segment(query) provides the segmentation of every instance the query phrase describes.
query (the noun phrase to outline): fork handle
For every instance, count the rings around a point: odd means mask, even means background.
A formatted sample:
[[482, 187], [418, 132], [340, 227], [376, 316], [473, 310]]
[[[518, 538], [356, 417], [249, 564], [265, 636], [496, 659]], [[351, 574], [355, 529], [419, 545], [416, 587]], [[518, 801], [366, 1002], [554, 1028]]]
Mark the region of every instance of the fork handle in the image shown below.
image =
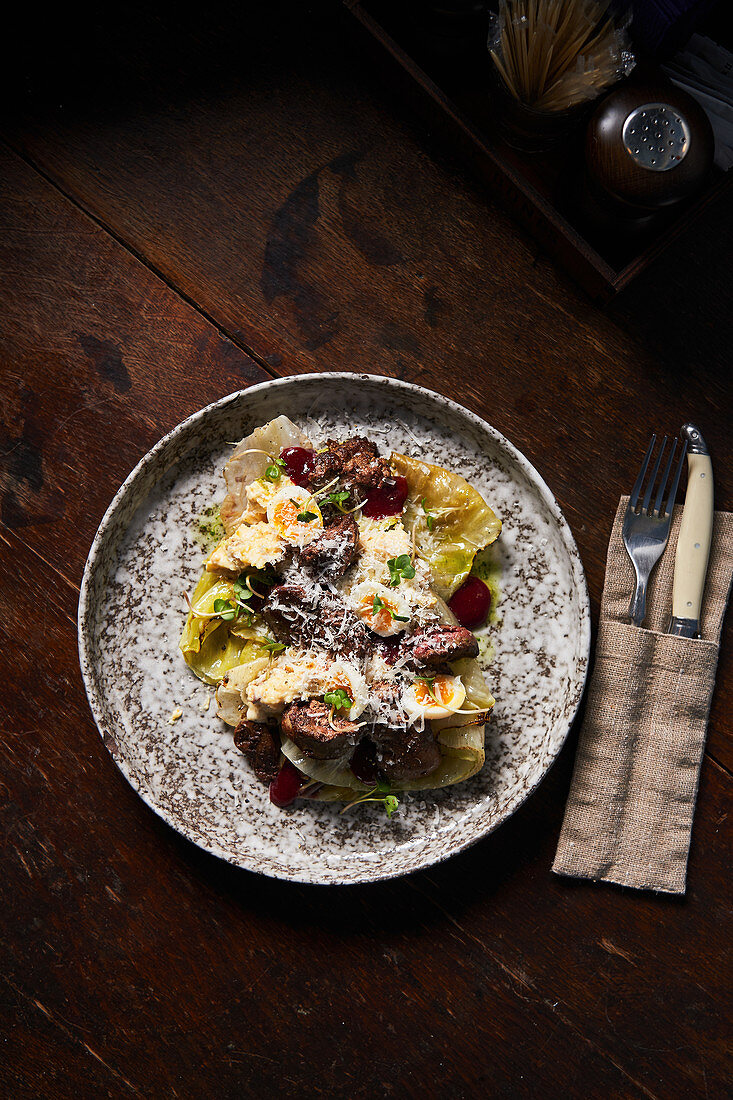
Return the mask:
[[701, 436], [702, 447], [696, 451], [691, 449], [688, 453], [688, 479], [684, 510], [677, 543], [672, 601], [672, 621], [670, 632], [693, 636], [699, 633], [699, 623], [712, 534], [714, 509], [712, 463]]
[[634, 590], [630, 605], [629, 616], [632, 624], [638, 627], [642, 625], [646, 615], [646, 601], [647, 581], [636, 569], [636, 581]]

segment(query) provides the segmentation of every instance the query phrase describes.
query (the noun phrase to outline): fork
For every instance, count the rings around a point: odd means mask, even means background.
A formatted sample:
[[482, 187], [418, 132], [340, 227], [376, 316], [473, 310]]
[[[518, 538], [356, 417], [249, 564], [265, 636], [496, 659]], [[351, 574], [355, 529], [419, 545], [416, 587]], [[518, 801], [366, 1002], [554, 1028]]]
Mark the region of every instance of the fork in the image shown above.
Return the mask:
[[681, 449], [671, 485], [665, 501], [664, 496], [675, 455], [678, 439], [673, 440], [663, 474], [659, 481], [658, 490], [652, 508], [651, 501], [655, 483], [668, 440], [665, 436], [650, 475], [641, 504], [639, 500], [656, 441], [657, 436], [653, 433], [630, 497], [623, 523], [623, 542], [635, 569], [636, 583], [629, 611], [631, 622], [637, 626], [642, 626], [646, 613], [646, 598], [647, 584], [652, 570], [664, 551], [669, 537], [672, 511], [676, 496], [687, 447], [687, 441], [681, 442]]

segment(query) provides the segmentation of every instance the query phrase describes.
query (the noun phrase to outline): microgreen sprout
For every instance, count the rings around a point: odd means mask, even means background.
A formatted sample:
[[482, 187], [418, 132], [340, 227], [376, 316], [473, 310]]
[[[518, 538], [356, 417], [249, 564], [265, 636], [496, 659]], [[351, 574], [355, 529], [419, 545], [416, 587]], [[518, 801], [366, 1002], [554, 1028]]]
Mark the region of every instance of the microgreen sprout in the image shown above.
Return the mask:
[[350, 710], [353, 704], [352, 700], [343, 688], [336, 688], [325, 693], [323, 698], [325, 703], [331, 706], [336, 710]]
[[[265, 595], [254, 588], [252, 583], [253, 579], [259, 584], [270, 587], [277, 583], [277, 578], [274, 572], [270, 567], [266, 566], [263, 570], [251, 570], [246, 575], [246, 583], [252, 593], [261, 598], [265, 598]], [[241, 575], [239, 579], [241, 581]]]
[[259, 591], [252, 584], [253, 579], [267, 587], [273, 586], [276, 582], [276, 578], [274, 574], [267, 569], [262, 570], [252, 570], [246, 573], [242, 573], [234, 583], [233, 587], [238, 600], [246, 601], [253, 596], [263, 599], [266, 598], [266, 594]]
[[297, 518], [298, 522], [309, 523], [317, 518], [317, 513], [309, 511], [298, 513]]
[[273, 459], [272, 464], [268, 465], [265, 471], [265, 477], [268, 481], [275, 482], [279, 480], [286, 465], [284, 461], [281, 458], [277, 457]]
[[233, 590], [238, 602], [248, 601], [254, 593], [250, 586], [248, 577], [243, 573], [233, 584]]
[[409, 620], [409, 616], [402, 616], [398, 615], [380, 598], [378, 594], [375, 594], [372, 609], [372, 614], [374, 618], [382, 610], [386, 610], [393, 620], [404, 622]]
[[422, 503], [422, 509], [425, 514], [426, 518], [426, 524], [429, 531], [432, 531], [435, 525], [435, 517], [429, 510], [426, 502], [426, 498], [423, 498]]
[[261, 642], [262, 646], [272, 655], [280, 653], [286, 649], [286, 645], [278, 642], [273, 639], [267, 638]]
[[349, 490], [340, 490], [328, 493], [320, 498], [318, 502], [320, 506], [327, 505], [334, 505], [341, 513], [347, 513], [344, 506], [350, 495]]
[[232, 621], [238, 617], [239, 609], [228, 600], [223, 598], [218, 598], [214, 600], [213, 608], [215, 615], [217, 615], [224, 621]]
[[392, 794], [387, 793], [390, 789], [388, 784], [380, 780], [374, 787], [345, 806], [340, 812], [344, 813], [348, 810], [357, 805], [369, 802], [382, 803], [390, 819], [399, 806], [399, 800]]
[[409, 579], [415, 577], [415, 569], [408, 554], [402, 554], [395, 558], [390, 558], [387, 563], [390, 573], [390, 587], [397, 587], [402, 578]]

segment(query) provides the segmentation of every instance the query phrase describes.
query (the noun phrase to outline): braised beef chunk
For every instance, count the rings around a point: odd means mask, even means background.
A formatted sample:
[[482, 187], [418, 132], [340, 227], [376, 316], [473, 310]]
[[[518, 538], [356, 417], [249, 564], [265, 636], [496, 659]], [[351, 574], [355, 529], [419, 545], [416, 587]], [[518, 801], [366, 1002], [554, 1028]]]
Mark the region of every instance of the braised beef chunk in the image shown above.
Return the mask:
[[329, 525], [325, 531], [298, 552], [302, 563], [315, 572], [331, 580], [341, 578], [358, 556], [359, 529], [352, 515], [345, 515], [340, 517]]
[[342, 442], [327, 440], [327, 450], [315, 454], [310, 475], [311, 482], [316, 485], [321, 485], [338, 476], [343, 483], [363, 492], [380, 487], [383, 481], [392, 475], [387, 459], [380, 457], [376, 445], [365, 437], [354, 436]]
[[389, 782], [398, 782], [415, 779], [431, 774], [439, 765], [441, 758], [440, 750], [428, 721], [422, 731], [413, 726], [405, 730], [393, 730], [378, 726], [370, 735], [377, 744], [378, 772]]
[[376, 783], [378, 777], [377, 764], [377, 750], [375, 742], [367, 735], [360, 740], [349, 762], [350, 769], [359, 780], [370, 785]]
[[313, 634], [313, 640], [334, 655], [338, 655], [357, 663], [365, 659], [372, 650], [369, 631], [365, 625], [353, 612], [346, 608], [335, 599], [326, 600], [320, 605], [319, 614]]
[[398, 682], [387, 680], [374, 680], [370, 689], [371, 696], [377, 700], [379, 704], [385, 707], [393, 707], [398, 705], [402, 692], [401, 686]]
[[341, 474], [342, 464], [338, 454], [328, 449], [314, 454], [310, 464], [308, 474], [311, 485], [320, 486], [325, 484]]
[[314, 644], [320, 646], [332, 654], [359, 660], [364, 658], [369, 652], [369, 633], [365, 625], [336, 599], [314, 587], [309, 593], [301, 585], [278, 585], [271, 590], [262, 614], [270, 630], [277, 639], [289, 645], [296, 645], [306, 648]]
[[307, 702], [297, 701], [290, 704], [284, 711], [281, 718], [281, 727], [283, 735], [287, 736], [306, 754], [319, 759], [330, 759], [338, 757], [343, 753], [347, 745], [352, 742], [360, 727], [355, 723], [335, 715], [329, 722], [332, 708], [321, 700], [313, 699]]
[[415, 638], [409, 652], [412, 660], [415, 664], [434, 668], [459, 659], [477, 657], [479, 650], [478, 643], [471, 631], [461, 626], [439, 626], [431, 628]]
[[292, 584], [276, 585], [270, 590], [266, 605], [263, 609], [263, 617], [271, 631], [277, 639], [288, 644], [307, 644], [307, 637], [310, 633], [312, 618], [317, 608], [317, 594], [314, 590], [310, 594], [301, 586]]
[[234, 730], [234, 742], [236, 747], [245, 754], [259, 779], [263, 782], [269, 784], [277, 776], [279, 769], [280, 750], [271, 729], [267, 724], [243, 719]]
[[377, 773], [389, 782], [417, 778], [431, 773], [438, 765], [441, 754], [433, 735], [430, 723], [426, 722], [422, 731], [413, 726], [406, 729], [400, 726], [404, 716], [400, 704], [401, 690], [398, 684], [386, 680], [374, 682], [371, 687], [373, 721], [368, 727], [368, 736], [377, 747]]

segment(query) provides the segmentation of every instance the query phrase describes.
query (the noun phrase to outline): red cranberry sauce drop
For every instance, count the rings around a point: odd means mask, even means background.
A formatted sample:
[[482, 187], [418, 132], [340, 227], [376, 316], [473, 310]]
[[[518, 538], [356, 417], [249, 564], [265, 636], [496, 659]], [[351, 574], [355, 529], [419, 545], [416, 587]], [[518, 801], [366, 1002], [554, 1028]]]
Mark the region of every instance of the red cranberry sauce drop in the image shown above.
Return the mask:
[[290, 761], [285, 760], [276, 778], [270, 783], [269, 790], [270, 801], [281, 809], [290, 805], [297, 797], [300, 790], [302, 779], [301, 774]]
[[404, 506], [408, 493], [407, 479], [399, 475], [393, 478], [386, 478], [381, 487], [370, 492], [362, 510], [364, 515], [371, 518], [380, 518], [400, 514]]
[[294, 483], [307, 489], [310, 485], [309, 477], [311, 470], [314, 451], [300, 447], [292, 447], [281, 450], [280, 457], [285, 464], [285, 471]]
[[491, 593], [486, 584], [477, 577], [470, 576], [447, 603], [449, 607], [461, 625], [469, 629], [475, 629], [485, 623], [491, 606]]

